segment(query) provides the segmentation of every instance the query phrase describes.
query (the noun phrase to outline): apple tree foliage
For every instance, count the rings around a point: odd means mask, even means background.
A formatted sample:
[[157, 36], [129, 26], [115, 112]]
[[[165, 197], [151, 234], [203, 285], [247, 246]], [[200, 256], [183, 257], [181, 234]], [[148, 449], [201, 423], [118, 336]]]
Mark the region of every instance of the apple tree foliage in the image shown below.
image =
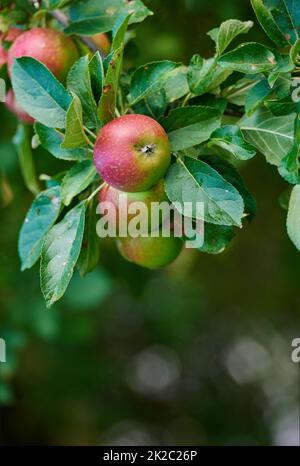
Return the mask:
[[[262, 154], [288, 184], [282, 203], [287, 210], [287, 232], [295, 245], [300, 251], [300, 186], [299, 163], [300, 137], [300, 92], [297, 77], [300, 71], [300, 4], [291, 0], [251, 0], [258, 22], [272, 41], [271, 47], [255, 42], [244, 42], [234, 48], [231, 42], [242, 41], [253, 26], [251, 21], [229, 20], [207, 33], [215, 44], [215, 55], [209, 59], [196, 54], [185, 64], [165, 60], [146, 64], [133, 70], [126, 66], [126, 44], [133, 36], [127, 31], [153, 13], [139, 0], [89, 0], [85, 1], [43, 0], [36, 2], [17, 0], [14, 10], [2, 9], [1, 26], [21, 25], [27, 28], [44, 25], [61, 28], [85, 48], [90, 36], [101, 32], [112, 34], [111, 52], [107, 55], [87, 49], [71, 69], [65, 84], [60, 83], [44, 65], [35, 59], [25, 57], [15, 60], [10, 79], [19, 104], [36, 120], [33, 136], [26, 126], [20, 124], [14, 140], [19, 153], [25, 183], [35, 196], [21, 229], [19, 240], [19, 251], [22, 269], [29, 269], [40, 259], [41, 288], [48, 306], [62, 297], [71, 279], [75, 266], [83, 276], [97, 266], [101, 244], [96, 235], [96, 193], [101, 181], [92, 162], [94, 139], [103, 125], [118, 116], [128, 113], [140, 113], [156, 118], [169, 134], [173, 160], [165, 179], [165, 190], [171, 202], [204, 201], [205, 241], [199, 252], [216, 254], [223, 251], [237, 232], [253, 218], [256, 209], [255, 200], [246, 187], [237, 169], [258, 153]], [[37, 175], [34, 166], [34, 149], [40, 145], [55, 157], [71, 163], [69, 170], [51, 177]]]

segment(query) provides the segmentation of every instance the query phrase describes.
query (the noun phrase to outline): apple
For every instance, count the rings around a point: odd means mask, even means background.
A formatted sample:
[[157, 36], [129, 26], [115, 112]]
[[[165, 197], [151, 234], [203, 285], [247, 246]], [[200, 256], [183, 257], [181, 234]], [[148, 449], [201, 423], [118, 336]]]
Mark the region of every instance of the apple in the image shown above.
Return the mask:
[[[112, 225], [115, 221], [117, 233], [119, 230], [118, 228], [120, 220], [120, 215], [126, 216], [127, 224], [139, 213], [129, 213], [130, 206], [134, 207], [133, 204], [137, 202], [142, 204], [147, 212], [147, 219], [148, 231], [157, 230], [164, 219], [159, 218], [157, 223], [151, 219], [151, 211], [153, 203], [169, 202], [168, 201], [164, 188], [164, 182], [162, 178], [154, 187], [147, 191], [132, 193], [125, 193], [116, 189], [111, 186], [107, 185], [99, 192], [99, 203], [109, 202], [114, 206], [114, 210], [108, 212], [107, 217], [108, 220]], [[124, 213], [123, 210], [121, 196], [126, 196], [126, 205], [123, 209], [127, 209]]]
[[77, 48], [73, 41], [63, 33], [55, 29], [39, 28], [34, 28], [19, 35], [8, 52], [8, 65], [9, 73], [11, 73], [12, 66], [15, 58], [27, 56], [34, 58], [42, 62], [56, 77], [62, 81], [65, 80], [69, 70], [75, 61], [79, 59], [79, 53]]
[[23, 110], [16, 100], [15, 97], [14, 93], [12, 89], [10, 89], [7, 94], [5, 104], [8, 109], [23, 122], [29, 124], [33, 124], [35, 120]]
[[170, 147], [168, 137], [161, 125], [156, 121], [148, 116], [137, 114], [131, 114], [122, 116], [108, 123], [101, 129], [97, 138], [94, 149], [94, 163], [101, 177], [110, 185], [119, 190], [127, 192], [137, 192], [149, 190], [164, 176], [169, 166], [171, 160]]
[[0, 44], [0, 69], [4, 66], [7, 60], [7, 53], [5, 49], [1, 46], [1, 42]]
[[118, 238], [117, 243], [119, 251], [123, 257], [127, 260], [145, 268], [154, 269], [165, 267], [175, 260], [179, 255], [183, 246], [183, 241], [179, 238], [175, 238], [174, 236], [166, 237], [158, 236], [160, 237], [154, 237], [150, 236], [133, 238], [129, 236], [125, 238]]
[[111, 44], [110, 40], [108, 37], [105, 33], [100, 33], [91, 37], [93, 41], [97, 46], [101, 50], [105, 53], [107, 54], [110, 52]]

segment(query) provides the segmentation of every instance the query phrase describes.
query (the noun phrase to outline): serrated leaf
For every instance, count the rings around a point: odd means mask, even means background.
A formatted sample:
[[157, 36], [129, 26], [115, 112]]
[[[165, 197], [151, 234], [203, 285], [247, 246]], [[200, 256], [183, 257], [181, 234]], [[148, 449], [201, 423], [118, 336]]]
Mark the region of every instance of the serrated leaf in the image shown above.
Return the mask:
[[75, 266], [79, 256], [83, 238], [85, 219], [85, 203], [81, 203], [67, 213], [63, 220], [52, 228], [47, 234], [43, 243], [41, 259], [41, 269], [40, 273], [41, 279], [41, 288], [48, 307], [61, 298], [65, 292], [72, 277]]
[[94, 98], [92, 90], [91, 80], [89, 68], [89, 56], [84, 56], [79, 59], [72, 67], [68, 75], [67, 80], [67, 87], [69, 91], [77, 95], [82, 104], [84, 120], [84, 122], [88, 127], [95, 128], [99, 127], [99, 122], [97, 118], [97, 105]]
[[272, 5], [265, 5], [265, 0], [251, 0], [251, 3], [256, 15], [259, 22], [266, 33], [279, 47], [283, 47], [287, 46], [289, 42], [280, 29], [274, 18], [272, 14]]
[[193, 217], [197, 218], [196, 202], [204, 203], [204, 219], [200, 217], [200, 220], [219, 225], [232, 225], [241, 226], [241, 221], [244, 209], [244, 203], [242, 198], [238, 191], [230, 184], [215, 170], [201, 160], [186, 159], [184, 163], [181, 161], [171, 166], [167, 174], [165, 186], [166, 193], [171, 202], [177, 202], [181, 204], [180, 213], [183, 213], [183, 202], [191, 202], [193, 207]]
[[22, 57], [15, 60], [12, 69], [12, 76], [11, 76], [13, 88], [18, 102], [22, 107], [30, 116], [48, 127], [59, 128], [65, 128], [66, 113], [71, 102], [71, 97], [64, 87], [54, 76], [45, 65], [30, 57]]
[[295, 185], [292, 191], [290, 198], [288, 210], [287, 223], [287, 231], [290, 238], [293, 243], [300, 252], [300, 185]]
[[255, 199], [248, 190], [241, 176], [233, 165], [227, 161], [220, 157], [210, 155], [202, 158], [204, 162], [205, 162], [215, 170], [230, 184], [235, 187], [242, 197], [244, 202], [245, 209], [245, 213], [250, 216], [250, 221], [256, 213], [256, 203]]
[[142, 2], [141, 0], [133, 0], [129, 2], [124, 2], [124, 0], [95, 0], [89, 0], [72, 3], [70, 10], [70, 18], [72, 22], [64, 31], [68, 34], [74, 34], [93, 35], [102, 32], [108, 32], [112, 30], [117, 19], [120, 15], [131, 14], [130, 20], [130, 24], [141, 22], [148, 16], [153, 14]]
[[43, 148], [49, 152], [55, 157], [59, 159], [67, 160], [72, 161], [80, 161], [88, 158], [88, 153], [87, 149], [82, 148], [72, 149], [62, 149], [61, 145], [64, 139], [64, 135], [56, 130], [43, 125], [39, 123], [35, 123], [35, 130], [39, 138], [41, 144]]
[[132, 77], [130, 85], [130, 93], [128, 97], [129, 104], [136, 107], [136, 111], [140, 113], [144, 113], [157, 118], [161, 117], [164, 113], [166, 108], [167, 102], [165, 86], [169, 78], [173, 78], [173, 71], [181, 65], [167, 60], [165, 61], [155, 62], [144, 65], [136, 70]]
[[174, 109], [169, 113], [168, 117], [162, 120], [162, 124], [168, 133], [172, 151], [184, 150], [199, 144], [207, 140], [215, 129], [220, 125], [221, 118], [221, 114], [219, 110], [215, 108], [200, 106], [193, 106]]
[[98, 50], [92, 58], [89, 64], [89, 67], [91, 82], [93, 93], [97, 101], [98, 103], [99, 101], [102, 93], [105, 76], [104, 75], [104, 69], [102, 59], [100, 54]]
[[295, 119], [294, 132], [294, 144], [292, 149], [281, 161], [278, 170], [281, 176], [288, 182], [292, 184], [299, 184], [300, 182], [299, 170], [300, 166], [299, 162], [300, 148], [300, 116], [298, 113]]
[[220, 55], [223, 53], [230, 44], [238, 35], [247, 33], [253, 26], [253, 22], [249, 21], [243, 22], [239, 20], [231, 19], [226, 21], [221, 24], [219, 28], [214, 29], [208, 32], [208, 35], [215, 41], [216, 45], [217, 54]]
[[219, 254], [223, 252], [234, 237], [235, 236], [234, 227], [230, 226], [213, 225], [213, 224], [206, 223], [204, 226], [204, 242], [202, 246], [198, 250], [205, 253], [212, 254]]
[[123, 59], [124, 45], [122, 45], [119, 49], [114, 52], [109, 60], [109, 63], [103, 86], [103, 90], [98, 107], [98, 115], [100, 120], [103, 125], [115, 118], [115, 114], [118, 88]]
[[178, 67], [171, 72], [165, 84], [165, 94], [167, 102], [173, 102], [181, 98], [189, 93], [189, 88], [187, 78], [187, 72], [188, 68], [182, 65]]
[[73, 99], [69, 108], [67, 112], [66, 121], [66, 126], [64, 139], [61, 145], [62, 149], [74, 149], [80, 147], [85, 147], [88, 145], [87, 138], [85, 134], [84, 126], [83, 121], [83, 114], [82, 107], [80, 99], [75, 95], [77, 94], [72, 94]]
[[64, 178], [62, 182], [62, 197], [63, 203], [67, 206], [70, 204], [73, 198], [87, 188], [92, 182], [94, 180], [97, 173], [96, 169], [92, 161], [86, 160], [73, 166], [67, 173]]
[[113, 35], [112, 50], [116, 50], [119, 49], [124, 42], [125, 38], [125, 36], [128, 26], [130, 18], [132, 14], [122, 13], [114, 25], [113, 31]]
[[31, 148], [31, 128], [23, 124], [20, 124], [14, 137], [13, 142], [16, 148], [18, 154], [20, 166], [25, 184], [29, 191], [36, 195], [40, 191], [40, 187], [38, 182], [37, 177], [33, 156]]
[[60, 187], [56, 186], [41, 192], [34, 200], [27, 214], [24, 222], [20, 231], [18, 246], [19, 254], [21, 261], [21, 271], [32, 267], [36, 262], [40, 256], [44, 237], [57, 219], [60, 211], [61, 203], [61, 192]]
[[257, 107], [263, 103], [265, 99], [269, 96], [272, 91], [267, 79], [263, 79], [250, 89], [246, 96], [245, 103], [245, 109], [247, 114], [249, 115], [253, 113], [257, 108]]
[[232, 71], [220, 67], [216, 62], [215, 58], [204, 59], [199, 55], [194, 55], [191, 60], [190, 64], [188, 68], [187, 77], [188, 83], [190, 90], [195, 96], [199, 96], [205, 94], [203, 93], [211, 92], [223, 83], [230, 75]]
[[246, 140], [255, 147], [256, 147], [258, 151], [264, 155], [269, 163], [273, 165], [279, 165], [282, 158], [291, 151], [294, 143], [294, 126], [295, 114], [280, 116], [274, 116], [269, 110], [258, 109], [252, 116], [243, 118], [239, 123], [239, 125]]
[[298, 2], [294, 0], [251, 0], [251, 2], [257, 17], [263, 28], [272, 40], [280, 47], [285, 47], [290, 44], [290, 45], [294, 44], [299, 37], [300, 25], [300, 12]]
[[234, 125], [226, 125], [217, 129], [212, 133], [211, 138], [208, 143], [208, 147], [215, 146], [219, 147], [228, 154], [232, 154], [236, 159], [241, 160], [247, 160], [255, 156], [256, 152], [254, 148], [244, 140], [242, 133], [239, 127]]
[[99, 261], [100, 252], [99, 245], [100, 241], [96, 229], [97, 220], [98, 220], [96, 213], [97, 202], [97, 198], [94, 198], [93, 202], [90, 203], [86, 214], [86, 220], [85, 229], [82, 247], [80, 255], [78, 260], [77, 267], [81, 276], [85, 276], [85, 275], [93, 270], [97, 265]]
[[275, 55], [265, 46], [258, 43], [252, 42], [248, 43], [242, 44], [235, 49], [223, 55], [218, 59], [218, 63], [221, 67], [247, 74], [255, 74], [268, 71], [275, 67], [276, 63]]

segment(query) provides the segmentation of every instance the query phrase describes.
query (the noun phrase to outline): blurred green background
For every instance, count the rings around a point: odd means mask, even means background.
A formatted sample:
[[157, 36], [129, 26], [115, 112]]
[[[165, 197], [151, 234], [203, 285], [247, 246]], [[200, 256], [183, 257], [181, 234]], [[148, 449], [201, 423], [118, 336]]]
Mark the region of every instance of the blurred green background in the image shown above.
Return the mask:
[[[17, 251], [18, 231], [32, 199], [24, 187], [12, 141], [16, 123], [1, 104], [0, 109], [0, 156], [2, 200], [12, 198], [12, 203], [1, 208], [0, 263], [0, 336], [7, 340], [8, 362], [0, 365], [0, 444], [177, 445], [266, 445], [299, 444], [299, 369], [291, 360], [291, 339], [300, 336], [300, 297], [299, 293], [300, 255], [289, 241], [285, 229], [285, 213], [278, 205], [278, 196], [285, 187], [274, 168], [266, 164], [262, 156], [242, 165], [241, 170], [250, 190], [257, 197], [258, 213], [252, 224], [239, 234], [225, 253], [219, 256], [208, 256], [188, 249], [167, 271], [150, 272], [139, 269], [120, 259], [111, 243], [102, 246], [100, 267], [83, 280], [75, 275], [65, 298], [50, 310], [45, 309], [39, 287], [38, 268], [25, 273], [20, 273]], [[136, 28], [136, 41], [128, 47], [128, 60], [135, 64], [167, 58], [187, 62], [194, 52], [209, 57], [213, 52], [213, 45], [206, 32], [228, 18], [255, 19], [249, 2], [237, 0], [148, 0], [147, 4], [156, 14]], [[36, 159], [39, 173], [54, 174], [63, 168], [62, 163], [39, 150]], [[248, 38], [268, 42], [257, 24]]]

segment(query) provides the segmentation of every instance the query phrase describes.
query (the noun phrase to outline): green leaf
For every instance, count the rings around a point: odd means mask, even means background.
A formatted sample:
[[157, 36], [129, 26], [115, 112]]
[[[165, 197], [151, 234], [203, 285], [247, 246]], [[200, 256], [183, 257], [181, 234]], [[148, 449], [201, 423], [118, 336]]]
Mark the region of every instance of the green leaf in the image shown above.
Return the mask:
[[181, 65], [167, 60], [165, 61], [155, 62], [147, 64], [137, 69], [133, 74], [130, 85], [130, 93], [128, 96], [129, 105], [135, 107], [137, 112], [146, 114], [156, 118], [160, 117], [164, 114], [167, 104], [167, 100], [165, 87], [169, 79], [174, 76], [173, 71]]
[[231, 70], [224, 69], [218, 65], [214, 58], [207, 59], [203, 59], [200, 55], [194, 55], [192, 58], [188, 69], [187, 78], [190, 90], [195, 96], [199, 96], [205, 93], [211, 92], [219, 86], [229, 77], [232, 72]]
[[115, 118], [115, 114], [118, 88], [120, 75], [122, 66], [123, 58], [124, 44], [119, 49], [114, 52], [111, 59], [110, 59], [108, 68], [104, 82], [103, 91], [100, 100], [98, 108], [98, 115], [102, 124], [106, 123], [110, 121]]
[[208, 147], [215, 146], [219, 147], [228, 154], [232, 154], [236, 159], [241, 160], [247, 160], [255, 156], [256, 152], [255, 149], [244, 140], [242, 133], [239, 127], [234, 125], [227, 125], [222, 127], [215, 130], [211, 136], [211, 140], [208, 142]]
[[250, 221], [256, 213], [256, 202], [254, 197], [250, 193], [244, 183], [243, 179], [233, 165], [227, 161], [220, 157], [210, 155], [206, 157], [203, 157], [203, 161], [205, 162], [215, 170], [229, 183], [236, 188], [242, 197], [244, 202], [245, 208], [245, 213], [250, 216]]
[[84, 56], [79, 59], [72, 67], [68, 75], [67, 80], [67, 87], [71, 93], [76, 94], [80, 100], [82, 104], [83, 111], [84, 117], [84, 122], [88, 127], [95, 128], [99, 127], [99, 122], [97, 118], [97, 105], [94, 98], [92, 90], [91, 80], [89, 68], [89, 56]]
[[290, 238], [293, 243], [300, 252], [300, 185], [295, 185], [292, 191], [289, 203], [288, 213], [287, 220], [287, 231]]
[[79, 256], [83, 238], [85, 219], [85, 203], [80, 203], [66, 214], [63, 220], [52, 228], [46, 235], [42, 249], [40, 278], [41, 276], [41, 288], [48, 307], [61, 298], [65, 292], [72, 277], [75, 266]]
[[93, 35], [102, 32], [108, 32], [112, 30], [116, 21], [120, 15], [131, 14], [129, 23], [131, 24], [143, 21], [147, 16], [152, 15], [152, 12], [143, 4], [141, 0], [132, 0], [128, 2], [123, 0], [94, 0], [87, 0], [89, 1], [72, 2], [70, 9], [70, 14], [71, 24], [64, 30], [68, 34], [74, 34]]
[[265, 5], [265, 0], [251, 0], [251, 3], [256, 15], [259, 22], [266, 33], [279, 47], [283, 47], [287, 46], [289, 42], [280, 29], [274, 18], [272, 14], [272, 5]]
[[263, 103], [265, 99], [269, 96], [272, 91], [267, 79], [263, 79], [250, 89], [246, 96], [245, 103], [245, 109], [247, 114], [249, 115], [253, 113], [257, 108], [257, 107]]
[[253, 26], [253, 22], [251, 21], [241, 22], [243, 21], [232, 19], [222, 23], [219, 28], [214, 29], [208, 32], [208, 35], [215, 41], [216, 45], [217, 54], [221, 55], [230, 44], [238, 35], [248, 33]]
[[300, 12], [298, 2], [294, 0], [251, 0], [251, 2], [257, 17], [263, 28], [272, 40], [280, 47], [285, 47], [290, 44], [294, 44], [299, 37], [300, 25]]
[[281, 176], [288, 182], [292, 184], [299, 184], [300, 182], [299, 170], [300, 166], [299, 162], [300, 148], [300, 114], [297, 114], [295, 119], [294, 138], [294, 144], [292, 149], [281, 161], [278, 170]]
[[183, 107], [174, 109], [169, 113], [168, 117], [162, 120], [162, 124], [168, 133], [172, 151], [183, 150], [194, 146], [200, 144], [208, 139], [214, 130], [220, 125], [221, 117], [219, 110], [214, 108], [201, 106], [193, 106], [189, 107]]
[[224, 226], [205, 223], [204, 228], [204, 242], [202, 246], [198, 250], [205, 253], [212, 254], [219, 254], [223, 252], [234, 237], [235, 235], [234, 228], [231, 226]]
[[222, 67], [247, 74], [255, 74], [268, 71], [275, 67], [276, 63], [275, 55], [268, 48], [261, 44], [252, 42], [253, 43], [246, 43], [239, 46], [234, 50], [227, 53], [218, 59], [218, 64]]
[[98, 50], [92, 58], [89, 64], [89, 67], [91, 83], [93, 93], [98, 103], [99, 101], [102, 93], [104, 80], [105, 76], [104, 75], [104, 71], [102, 59], [100, 54]]
[[80, 99], [75, 95], [77, 94], [72, 94], [73, 99], [69, 108], [67, 112], [66, 121], [66, 125], [65, 136], [63, 142], [60, 146], [64, 149], [74, 149], [80, 147], [85, 147], [88, 145], [87, 140], [84, 129], [83, 120], [83, 112], [81, 103]]
[[239, 192], [216, 171], [201, 160], [186, 159], [184, 163], [181, 161], [171, 166], [167, 174], [165, 188], [167, 195], [171, 202], [177, 202], [181, 204], [180, 213], [183, 213], [183, 202], [191, 202], [193, 206], [193, 217], [197, 219], [196, 202], [204, 203], [204, 218], [200, 219], [212, 224], [223, 225], [232, 225], [241, 226], [241, 221], [244, 209], [244, 202]]
[[85, 275], [93, 270], [97, 265], [99, 261], [100, 252], [99, 245], [100, 241], [96, 229], [97, 220], [98, 220], [96, 213], [97, 202], [97, 198], [94, 198], [92, 202], [90, 202], [86, 215], [86, 222], [84, 236], [83, 240], [82, 249], [78, 260], [77, 267], [81, 276], [85, 276]]
[[40, 190], [39, 184], [37, 178], [31, 146], [31, 128], [23, 124], [20, 124], [14, 137], [13, 142], [16, 148], [18, 154], [20, 166], [23, 177], [25, 184], [29, 191], [36, 195]]
[[96, 169], [92, 161], [86, 160], [77, 164], [70, 169], [67, 173], [63, 180], [62, 185], [62, 197], [63, 203], [67, 206], [70, 204], [73, 198], [87, 188], [92, 182], [94, 180], [97, 173]]
[[35, 198], [27, 214], [24, 222], [20, 231], [18, 246], [19, 254], [21, 261], [22, 271], [32, 267], [38, 259], [41, 253], [43, 240], [45, 235], [53, 225], [57, 219], [60, 212], [61, 202], [61, 192], [60, 187], [56, 186], [42, 192]]
[[171, 72], [165, 84], [165, 94], [167, 102], [173, 102], [181, 98], [189, 93], [189, 88], [187, 78], [187, 72], [188, 68], [185, 66], [180, 66], [176, 68]]
[[293, 63], [298, 66], [300, 65], [300, 38], [298, 38], [294, 45], [291, 47], [290, 54], [290, 59], [292, 62]]
[[294, 143], [294, 126], [295, 114], [280, 116], [275, 116], [267, 110], [259, 109], [251, 116], [240, 119], [239, 125], [246, 140], [256, 148], [261, 153], [265, 156], [268, 163], [278, 166], [282, 158], [291, 151]]
[[122, 44], [124, 44], [125, 39], [125, 35], [127, 30], [130, 18], [132, 14], [122, 14], [118, 19], [114, 25], [113, 34], [112, 50], [116, 51], [120, 48]]
[[88, 158], [88, 151], [82, 148], [72, 149], [62, 149], [61, 145], [64, 139], [64, 135], [56, 130], [43, 125], [39, 123], [35, 123], [35, 130], [38, 136], [41, 144], [43, 148], [49, 152], [55, 157], [59, 159], [67, 160], [72, 161], [80, 161]]
[[12, 74], [11, 78], [13, 87], [17, 100], [24, 110], [31, 116], [38, 121], [49, 127], [58, 128], [65, 128], [66, 113], [71, 102], [71, 97], [63, 86], [48, 69], [45, 65], [30, 57], [23, 57], [15, 60], [12, 69]]

